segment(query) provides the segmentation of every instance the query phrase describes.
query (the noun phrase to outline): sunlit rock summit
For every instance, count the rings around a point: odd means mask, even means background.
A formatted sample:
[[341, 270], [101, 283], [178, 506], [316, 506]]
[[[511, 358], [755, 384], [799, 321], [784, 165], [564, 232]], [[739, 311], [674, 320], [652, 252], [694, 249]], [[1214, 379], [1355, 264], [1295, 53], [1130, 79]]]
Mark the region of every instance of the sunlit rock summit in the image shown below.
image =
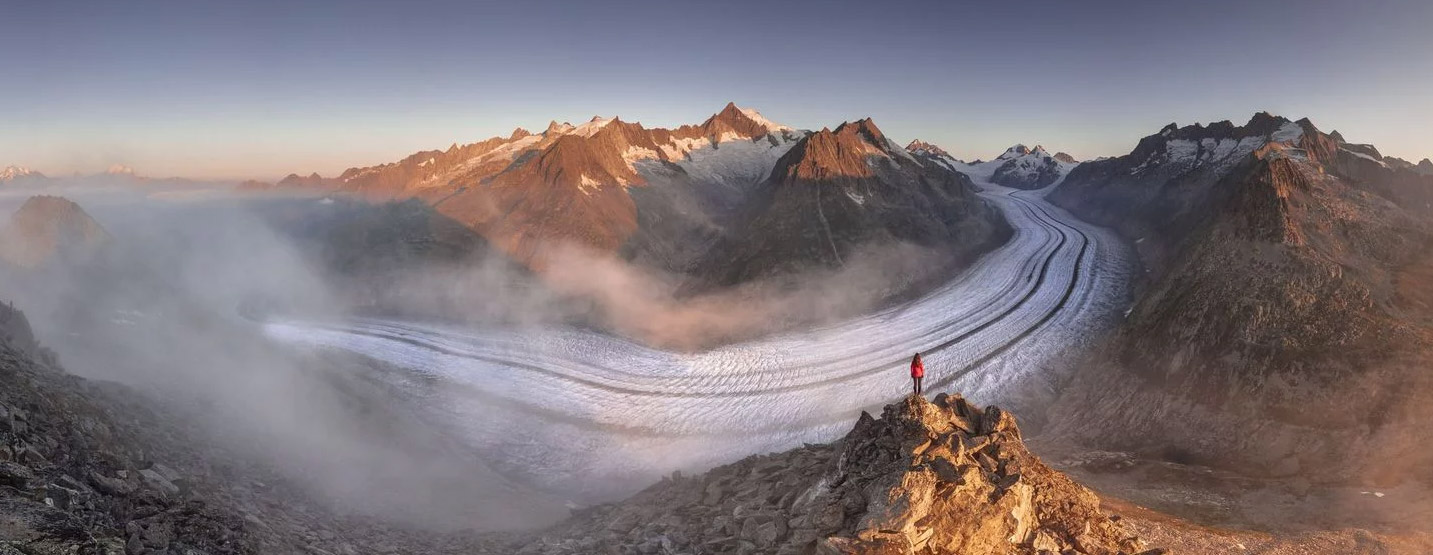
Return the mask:
[[692, 477], [673, 476], [620, 503], [585, 509], [520, 551], [535, 554], [602, 553], [634, 546], [639, 553], [686, 552], [710, 553], [849, 554], [1080, 553], [1084, 554], [1142, 553], [1142, 542], [1101, 511], [1097, 495], [1048, 467], [1025, 448], [1013, 415], [995, 406], [980, 409], [958, 395], [939, 394], [931, 401], [913, 396], [885, 407], [880, 420], [865, 413], [843, 439], [834, 443], [757, 456]]

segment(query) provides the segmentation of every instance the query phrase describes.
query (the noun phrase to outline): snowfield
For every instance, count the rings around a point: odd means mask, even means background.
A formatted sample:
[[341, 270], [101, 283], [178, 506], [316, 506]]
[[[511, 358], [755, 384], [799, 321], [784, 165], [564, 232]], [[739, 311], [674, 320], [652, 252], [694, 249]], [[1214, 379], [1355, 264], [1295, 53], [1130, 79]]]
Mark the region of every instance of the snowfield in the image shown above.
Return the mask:
[[858, 414], [909, 392], [908, 362], [913, 352], [924, 353], [928, 392], [957, 390], [980, 403], [1013, 403], [1048, 394], [1064, 380], [1055, 363], [1064, 352], [1113, 322], [1124, 311], [1131, 256], [1112, 233], [1079, 220], [1042, 199], [1049, 190], [1021, 191], [990, 184], [983, 168], [965, 167], [988, 201], [1001, 209], [1016, 231], [1011, 240], [947, 284], [914, 301], [831, 326], [780, 335], [698, 353], [663, 352], [616, 337], [573, 328], [478, 330], [418, 322], [374, 319], [346, 322], [270, 321], [264, 325], [269, 337], [292, 344], [346, 350], [375, 359], [394, 369], [382, 376], [400, 397], [423, 408], [432, 425], [446, 428], [485, 463], [512, 477], [548, 490], [568, 493], [580, 504], [624, 495], [673, 470], [698, 470], [753, 454], [835, 439], [847, 430]]

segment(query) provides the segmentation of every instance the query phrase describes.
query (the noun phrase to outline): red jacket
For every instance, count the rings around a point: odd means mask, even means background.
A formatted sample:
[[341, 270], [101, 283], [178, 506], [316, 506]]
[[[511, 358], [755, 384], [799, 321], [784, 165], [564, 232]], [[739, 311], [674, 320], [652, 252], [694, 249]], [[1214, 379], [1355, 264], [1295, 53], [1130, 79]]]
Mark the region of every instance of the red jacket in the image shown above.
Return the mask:
[[911, 365], [911, 378], [919, 378], [923, 377], [925, 372], [924, 367], [922, 361], [913, 358]]

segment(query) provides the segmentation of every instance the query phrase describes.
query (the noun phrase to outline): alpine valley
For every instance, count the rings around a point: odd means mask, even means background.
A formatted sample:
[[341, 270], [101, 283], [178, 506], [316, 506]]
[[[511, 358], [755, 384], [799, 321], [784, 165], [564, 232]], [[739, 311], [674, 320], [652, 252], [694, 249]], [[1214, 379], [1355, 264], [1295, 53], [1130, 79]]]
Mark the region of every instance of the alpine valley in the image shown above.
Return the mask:
[[[0, 554], [442, 553], [897, 554], [1427, 553], [1433, 550], [1433, 460], [1424, 429], [1433, 412], [1433, 293], [1433, 163], [1401, 161], [1300, 120], [1259, 112], [1244, 124], [1170, 125], [1140, 140], [1129, 154], [1087, 161], [1020, 144], [988, 160], [961, 160], [929, 141], [894, 142], [869, 118], [803, 131], [730, 103], [700, 123], [657, 129], [617, 117], [549, 125], [343, 171], [266, 181], [147, 178], [122, 165], [98, 175], [56, 177], [14, 166], [0, 172], [0, 200], [14, 212], [0, 233], [0, 315]], [[926, 395], [912, 395], [906, 375], [914, 352], [924, 359]]]

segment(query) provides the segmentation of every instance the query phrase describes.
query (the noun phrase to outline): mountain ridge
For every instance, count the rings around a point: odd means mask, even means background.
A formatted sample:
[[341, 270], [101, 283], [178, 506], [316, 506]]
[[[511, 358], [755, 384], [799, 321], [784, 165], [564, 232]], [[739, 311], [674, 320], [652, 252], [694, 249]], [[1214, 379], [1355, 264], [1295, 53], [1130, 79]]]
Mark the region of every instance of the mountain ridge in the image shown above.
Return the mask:
[[[649, 262], [664, 270], [680, 273], [696, 271], [703, 279], [722, 273], [714, 283], [772, 275], [774, 267], [793, 268], [773, 255], [753, 255], [746, 259], [763, 267], [716, 271], [712, 262], [742, 240], [758, 244], [769, 238], [742, 233], [738, 222], [751, 221], [764, 209], [754, 204], [773, 197], [775, 187], [831, 179], [856, 187], [947, 179], [960, 181], [948, 163], [924, 168], [924, 162], [887, 138], [869, 117], [811, 133], [771, 122], [756, 111], [729, 103], [699, 124], [654, 129], [616, 117], [597, 117], [579, 126], [554, 121], [539, 135], [518, 128], [506, 138], [495, 137], [467, 145], [452, 145], [445, 151], [421, 151], [393, 163], [346, 170], [337, 178], [289, 176], [276, 187], [351, 193], [374, 200], [418, 198], [434, 206], [438, 212], [473, 229], [516, 260], [540, 271], [566, 252], [567, 245]], [[890, 234], [853, 230], [812, 240], [820, 249], [792, 245], [791, 260], [840, 264], [846, 234], [857, 240]], [[976, 203], [972, 198], [919, 192], [902, 204]], [[996, 226], [966, 230], [976, 236], [973, 243], [987, 246]], [[888, 229], [878, 218], [850, 218], [851, 225]], [[996, 217], [989, 208], [973, 210], [982, 218]], [[829, 229], [819, 218], [801, 225]], [[922, 231], [914, 233], [930, 243], [935, 235]]]
[[[288, 176], [277, 187], [353, 193], [370, 199], [385, 200], [415, 197], [434, 205], [441, 213], [471, 226], [519, 260], [542, 267], [546, 248], [556, 241], [569, 241], [604, 252], [616, 251], [636, 229], [636, 209], [625, 189], [648, 184], [636, 165], [643, 160], [666, 163], [685, 159], [691, 151], [734, 141], [752, 141], [775, 135], [771, 142], [796, 140], [793, 129], [766, 121], [759, 113], [730, 103], [698, 125], [684, 125], [674, 129], [648, 128], [619, 119], [596, 117], [580, 126], [552, 121], [544, 132], [535, 135], [519, 128], [506, 138], [496, 137], [465, 145], [451, 145], [447, 151], [420, 151], [394, 163], [347, 169], [336, 178]], [[544, 215], [548, 206], [567, 206], [567, 222], [557, 222]]]
[[[1102, 439], [1075, 429], [1072, 434], [1105, 445], [1183, 453], [1201, 463], [1258, 469], [1277, 476], [1304, 473], [1310, 480], [1385, 480], [1433, 467], [1433, 458], [1402, 438], [1408, 424], [1424, 417], [1433, 386], [1419, 369], [1423, 350], [1433, 347], [1433, 313], [1416, 285], [1433, 258], [1429, 200], [1433, 179], [1384, 160], [1373, 147], [1347, 143], [1338, 133], [1323, 134], [1309, 119], [1291, 120], [1261, 112], [1239, 127], [1228, 122], [1180, 127], [1171, 125], [1143, 139], [1129, 155], [1079, 165], [1048, 198], [1088, 221], [1112, 227], [1134, 243], [1146, 272], [1136, 284], [1135, 300], [1119, 330], [1085, 364], [1096, 369], [1056, 408], [1053, 423], [1080, 415], [1117, 422], [1119, 433]], [[1335, 400], [1378, 408], [1370, 413], [1315, 416], [1302, 407]], [[1202, 438], [1236, 430], [1240, 422], [1259, 422], [1262, 438], [1213, 444]]]

